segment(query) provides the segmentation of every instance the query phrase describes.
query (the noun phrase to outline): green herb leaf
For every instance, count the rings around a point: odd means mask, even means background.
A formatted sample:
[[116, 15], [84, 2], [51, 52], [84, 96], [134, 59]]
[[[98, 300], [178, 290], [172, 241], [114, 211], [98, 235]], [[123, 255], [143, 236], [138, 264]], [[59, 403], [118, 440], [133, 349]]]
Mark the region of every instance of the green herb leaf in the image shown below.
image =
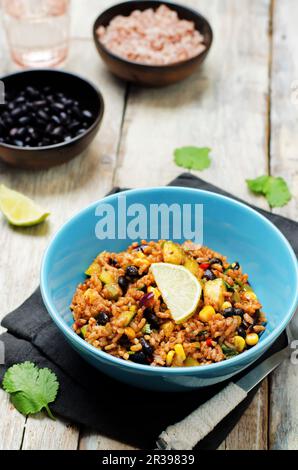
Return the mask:
[[255, 193], [259, 194], [263, 194], [266, 198], [268, 202], [271, 207], [281, 207], [288, 203], [291, 198], [291, 194], [287, 185], [284, 179], [280, 177], [275, 177], [264, 175], [255, 179], [247, 180], [247, 184], [250, 190]]
[[50, 369], [46, 368], [40, 369], [31, 362], [27, 361], [23, 363], [14, 365], [7, 370], [4, 376], [2, 385], [5, 391], [11, 394], [11, 401], [19, 412], [25, 415], [37, 413], [38, 412], [45, 408], [52, 419], [54, 419], [52, 414], [48, 406], [48, 404], [56, 400], [59, 384], [56, 376]]
[[288, 188], [287, 184], [284, 179], [280, 177], [271, 178], [267, 185], [266, 192], [266, 197], [270, 206], [273, 207], [281, 207], [288, 203], [291, 198], [291, 194]]
[[209, 167], [211, 163], [211, 160], [209, 156], [211, 149], [207, 147], [202, 147], [202, 148], [191, 146], [184, 147], [178, 148], [174, 150], [174, 160], [177, 165], [187, 169], [199, 170], [200, 171], [205, 169]]

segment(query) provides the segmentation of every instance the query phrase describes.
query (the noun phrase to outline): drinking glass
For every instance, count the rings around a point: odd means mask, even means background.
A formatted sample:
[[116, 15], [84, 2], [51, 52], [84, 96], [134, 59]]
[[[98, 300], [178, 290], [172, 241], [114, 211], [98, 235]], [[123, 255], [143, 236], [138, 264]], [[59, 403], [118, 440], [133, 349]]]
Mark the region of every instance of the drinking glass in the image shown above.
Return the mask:
[[2, 6], [5, 29], [7, 34], [8, 42], [13, 60], [18, 64], [25, 67], [47, 67], [54, 66], [65, 60], [68, 52], [69, 44], [70, 14], [70, 0], [2, 0]]

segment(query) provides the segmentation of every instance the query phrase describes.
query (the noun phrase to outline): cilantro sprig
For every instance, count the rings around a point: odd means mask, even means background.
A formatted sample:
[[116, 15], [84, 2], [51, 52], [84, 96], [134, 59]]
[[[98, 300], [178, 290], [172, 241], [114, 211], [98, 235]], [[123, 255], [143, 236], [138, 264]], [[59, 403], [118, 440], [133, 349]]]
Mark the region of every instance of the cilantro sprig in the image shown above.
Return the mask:
[[211, 160], [209, 156], [211, 149], [207, 147], [184, 146], [184, 147], [178, 148], [174, 150], [174, 160], [177, 165], [187, 169], [197, 170], [201, 171], [209, 167], [211, 163]]
[[246, 181], [249, 189], [256, 194], [261, 194], [265, 196], [268, 202], [271, 207], [281, 207], [288, 203], [292, 197], [286, 182], [282, 177], [276, 177], [265, 175], [252, 179], [247, 179]]
[[17, 410], [24, 415], [34, 414], [44, 409], [46, 410], [50, 418], [54, 419], [54, 418], [48, 404], [55, 401], [59, 387], [59, 384], [56, 376], [50, 369], [46, 368], [41, 369], [31, 362], [26, 361], [26, 362], [14, 365], [7, 370], [4, 376], [2, 384], [4, 390], [10, 394], [11, 401]]

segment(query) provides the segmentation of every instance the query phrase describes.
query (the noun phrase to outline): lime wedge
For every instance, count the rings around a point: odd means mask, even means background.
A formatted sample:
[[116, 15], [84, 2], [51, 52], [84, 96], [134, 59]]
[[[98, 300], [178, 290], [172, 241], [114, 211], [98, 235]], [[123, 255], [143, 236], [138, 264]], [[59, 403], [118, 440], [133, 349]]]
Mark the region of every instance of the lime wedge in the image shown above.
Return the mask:
[[184, 266], [167, 263], [155, 263], [151, 265], [151, 270], [158, 288], [162, 295], [163, 299], [170, 311], [173, 319], [177, 323], [181, 323], [189, 318], [196, 310], [201, 296], [202, 290], [201, 284], [195, 276], [187, 269]]
[[22, 194], [16, 191], [10, 189], [1, 183], [0, 188], [0, 209], [9, 222], [13, 225], [18, 226], [32, 226], [38, 224], [42, 222], [48, 217], [50, 213], [41, 208], [30, 199]]

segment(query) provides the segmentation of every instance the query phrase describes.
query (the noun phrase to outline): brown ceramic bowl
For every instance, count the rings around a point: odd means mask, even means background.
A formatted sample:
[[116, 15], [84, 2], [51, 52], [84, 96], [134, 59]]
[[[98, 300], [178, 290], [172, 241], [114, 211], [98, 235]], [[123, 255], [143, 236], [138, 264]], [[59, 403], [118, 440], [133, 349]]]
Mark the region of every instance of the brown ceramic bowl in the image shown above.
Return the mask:
[[[44, 169], [67, 162], [84, 151], [93, 140], [99, 128], [104, 112], [104, 102], [100, 91], [92, 84], [86, 80], [76, 75], [63, 71], [44, 69], [46, 70], [31, 70], [14, 73], [1, 78], [5, 86], [5, 93], [13, 92], [22, 90], [27, 86], [50, 86], [58, 92], [65, 92], [69, 96], [75, 99], [91, 111], [94, 117], [88, 128], [80, 135], [72, 138], [71, 140], [53, 145], [38, 147], [21, 147], [0, 142], [0, 159], [13, 166], [28, 169]], [[0, 105], [0, 119], [5, 107]]]
[[[201, 15], [197, 12], [189, 8], [177, 4], [164, 1], [129, 1], [115, 5], [106, 10], [96, 19], [93, 29], [93, 34], [96, 47], [101, 57], [113, 74], [127, 81], [149, 86], [159, 86], [168, 85], [184, 79], [192, 74], [195, 70], [204, 60], [207, 55], [211, 45], [213, 36], [211, 27], [208, 21]], [[166, 5], [170, 8], [178, 13], [180, 19], [186, 19], [194, 22], [196, 28], [204, 37], [204, 42], [206, 49], [198, 55], [190, 59], [180, 62], [174, 64], [158, 66], [147, 65], [127, 60], [110, 52], [98, 39], [96, 32], [99, 26], [107, 26], [114, 17], [118, 15], [128, 16], [132, 11], [137, 9], [142, 10], [149, 8], [157, 9], [162, 4]]]

